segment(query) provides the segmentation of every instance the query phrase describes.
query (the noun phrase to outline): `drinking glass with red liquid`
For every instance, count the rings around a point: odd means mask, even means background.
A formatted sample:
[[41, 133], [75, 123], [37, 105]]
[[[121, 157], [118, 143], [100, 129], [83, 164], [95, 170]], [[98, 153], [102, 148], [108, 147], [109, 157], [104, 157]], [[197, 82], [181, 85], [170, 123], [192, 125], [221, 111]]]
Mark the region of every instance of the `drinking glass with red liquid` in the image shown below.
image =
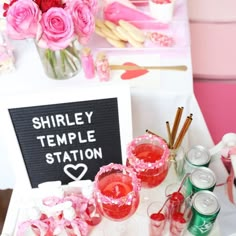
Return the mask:
[[131, 141], [127, 148], [127, 159], [126, 166], [133, 168], [137, 175], [137, 177], [141, 180], [142, 192], [141, 202], [149, 201], [153, 201], [155, 200], [150, 198], [155, 194], [151, 194], [150, 189], [156, 187], [162, 183], [167, 175], [168, 171], [168, 166], [169, 150], [166, 142], [162, 138], [155, 135], [149, 134], [144, 134], [144, 135], [137, 137]]
[[127, 166], [132, 167], [137, 174], [137, 176], [141, 181], [142, 187], [148, 188], [152, 188], [157, 186], [161, 184], [167, 175], [168, 171], [168, 164], [169, 150], [166, 142], [162, 138], [155, 135], [149, 134], [145, 134], [136, 138], [128, 145], [127, 152]]
[[165, 228], [168, 218], [168, 209], [166, 206], [166, 201], [165, 203], [158, 201], [153, 201], [155, 202], [151, 202], [149, 206], [147, 208], [147, 213], [149, 221], [149, 236], [161, 236], [165, 235]]
[[185, 197], [186, 195], [186, 191], [183, 185], [184, 181], [185, 178], [184, 178], [180, 188], [180, 184], [178, 183], [174, 183], [167, 186], [166, 189], [165, 193], [169, 200], [168, 200], [167, 204], [168, 212], [168, 216], [170, 224], [170, 229], [169, 227], [170, 235], [171, 236], [181, 236], [186, 228], [187, 224], [189, 221], [191, 217], [191, 198], [189, 197]]
[[134, 214], [137, 209], [139, 204], [139, 200], [140, 182], [136, 176], [135, 172], [132, 169], [120, 164], [111, 163], [111, 164], [101, 167], [99, 171], [95, 177], [94, 195], [96, 203], [102, 215], [109, 219], [113, 221], [122, 221], [127, 219]]
[[182, 236], [187, 228], [187, 224], [188, 224], [190, 220], [192, 215], [191, 206], [191, 198], [189, 197], [187, 197], [178, 209], [175, 209], [170, 216], [170, 230], [169, 228], [170, 234], [168, 235], [173, 236]]

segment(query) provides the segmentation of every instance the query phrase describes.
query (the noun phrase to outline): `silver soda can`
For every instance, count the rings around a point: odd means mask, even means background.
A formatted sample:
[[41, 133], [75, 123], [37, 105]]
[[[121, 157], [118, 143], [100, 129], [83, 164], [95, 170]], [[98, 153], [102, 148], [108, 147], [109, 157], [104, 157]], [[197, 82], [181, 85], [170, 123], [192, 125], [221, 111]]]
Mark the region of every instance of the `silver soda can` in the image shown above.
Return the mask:
[[209, 235], [214, 225], [214, 223], [220, 210], [220, 205], [218, 200], [215, 194], [207, 190], [203, 190], [198, 192], [197, 192], [194, 196], [192, 200], [192, 216], [187, 228], [190, 233], [195, 236], [205, 236]]
[[195, 168], [203, 166], [208, 167], [210, 162], [211, 156], [210, 158], [210, 153], [208, 149], [200, 145], [199, 145], [191, 148], [187, 153], [185, 159], [184, 170], [184, 174], [189, 173], [191, 173]]

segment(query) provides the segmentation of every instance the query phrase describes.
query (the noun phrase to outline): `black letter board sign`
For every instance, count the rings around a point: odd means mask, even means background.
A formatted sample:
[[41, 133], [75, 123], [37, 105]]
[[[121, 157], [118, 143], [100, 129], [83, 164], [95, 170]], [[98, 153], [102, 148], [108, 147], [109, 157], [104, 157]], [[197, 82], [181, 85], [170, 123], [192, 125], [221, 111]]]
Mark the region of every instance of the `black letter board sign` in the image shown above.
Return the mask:
[[123, 163], [121, 138], [118, 102], [118, 97], [111, 97], [109, 98], [103, 98], [92, 100], [54, 104], [20, 107], [8, 109], [26, 169], [30, 183], [33, 188], [37, 187], [40, 183], [59, 180], [64, 184], [77, 180], [88, 179], [93, 180], [100, 167], [112, 162], [117, 163]]

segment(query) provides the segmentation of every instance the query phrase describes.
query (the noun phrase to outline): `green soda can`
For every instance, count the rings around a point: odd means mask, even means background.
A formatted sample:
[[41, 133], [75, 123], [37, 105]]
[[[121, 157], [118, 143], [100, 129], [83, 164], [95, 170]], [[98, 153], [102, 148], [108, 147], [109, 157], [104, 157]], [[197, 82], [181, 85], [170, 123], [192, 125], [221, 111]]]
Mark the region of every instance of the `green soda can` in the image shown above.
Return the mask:
[[216, 177], [214, 173], [210, 168], [206, 167], [198, 167], [190, 174], [187, 180], [186, 187], [187, 196], [192, 195], [197, 192], [202, 190], [206, 190], [213, 191], [216, 184]]
[[218, 200], [214, 193], [210, 191], [206, 190], [202, 190], [202, 191], [197, 192], [194, 196], [192, 200], [192, 216], [187, 228], [190, 233], [195, 236], [208, 236], [211, 231], [214, 225], [214, 223], [220, 210], [220, 205]]
[[185, 158], [184, 171], [185, 175], [187, 173], [191, 173], [192, 171], [198, 167], [202, 167], [203, 166], [208, 167], [210, 162], [211, 157], [210, 154], [209, 150], [204, 147], [200, 145], [199, 145], [191, 148], [187, 153]]

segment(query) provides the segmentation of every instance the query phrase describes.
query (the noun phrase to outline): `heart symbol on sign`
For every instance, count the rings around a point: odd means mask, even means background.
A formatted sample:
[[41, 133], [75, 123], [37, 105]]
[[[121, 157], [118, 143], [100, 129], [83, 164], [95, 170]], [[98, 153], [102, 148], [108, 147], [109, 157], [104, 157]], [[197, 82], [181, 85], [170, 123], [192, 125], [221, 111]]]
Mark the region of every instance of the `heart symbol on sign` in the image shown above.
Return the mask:
[[[81, 180], [86, 173], [88, 169], [87, 165], [83, 164], [84, 163], [80, 163], [76, 165], [70, 164], [68, 164], [64, 166], [64, 171], [66, 175], [67, 173], [67, 177], [68, 176], [72, 179], [76, 181], [79, 180]], [[76, 171], [81, 168], [83, 169], [82, 171], [77, 177], [72, 174], [69, 170], [70, 169], [72, 169]]]
[[[127, 70], [121, 75], [121, 79], [126, 80], [133, 79], [137, 77], [141, 76], [149, 72], [147, 69], [139, 69], [135, 70]], [[135, 64], [130, 62], [127, 62], [122, 65], [127, 66], [137, 66], [137, 67], [139, 66]]]

